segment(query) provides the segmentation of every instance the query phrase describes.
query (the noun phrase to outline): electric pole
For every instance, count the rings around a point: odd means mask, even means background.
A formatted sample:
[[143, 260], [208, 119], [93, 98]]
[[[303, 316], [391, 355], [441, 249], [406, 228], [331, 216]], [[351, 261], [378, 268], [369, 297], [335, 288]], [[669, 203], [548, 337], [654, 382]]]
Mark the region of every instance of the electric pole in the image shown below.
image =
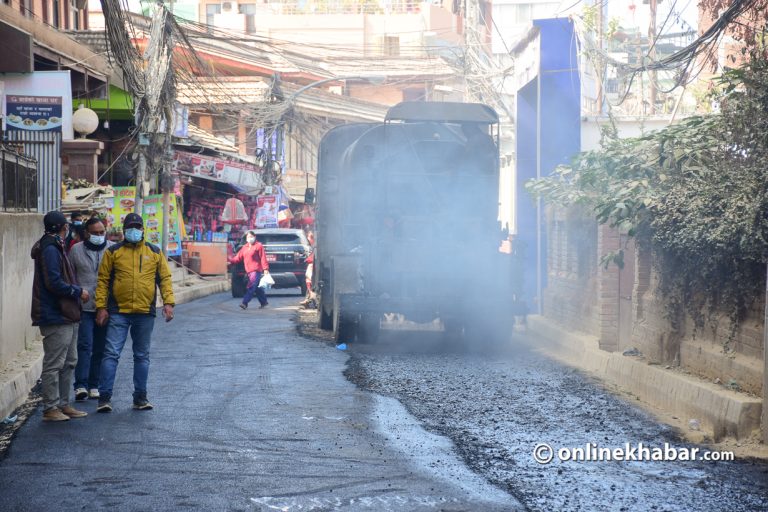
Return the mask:
[[[656, 29], [657, 7], [657, 0], [649, 0], [650, 4], [650, 21], [648, 37], [649, 35], [649, 47], [648, 58], [651, 63], [656, 62]], [[656, 112], [657, 86], [657, 70], [649, 70], [649, 76], [650, 96], [649, 94], [650, 107], [649, 114], [654, 115]]]

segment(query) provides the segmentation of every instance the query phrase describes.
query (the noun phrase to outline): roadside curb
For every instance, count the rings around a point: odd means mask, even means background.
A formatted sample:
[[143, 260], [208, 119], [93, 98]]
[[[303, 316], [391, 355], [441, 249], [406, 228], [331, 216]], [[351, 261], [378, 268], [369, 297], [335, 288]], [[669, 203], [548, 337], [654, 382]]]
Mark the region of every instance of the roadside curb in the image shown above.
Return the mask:
[[31, 348], [21, 353], [0, 372], [0, 420], [5, 418], [26, 401], [32, 388], [36, 385], [42, 371], [43, 349], [41, 340], [35, 340]]
[[604, 381], [614, 384], [636, 396], [641, 401], [685, 419], [698, 419], [703, 431], [709, 432], [715, 442], [727, 436], [746, 440], [759, 427], [763, 400], [732, 391], [694, 377], [668, 370], [656, 365], [650, 365], [642, 359], [599, 350], [597, 337], [579, 333], [570, 332], [541, 316], [532, 315], [527, 318], [530, 332], [551, 342], [548, 347], [538, 347], [548, 355], [566, 364], [586, 370]]
[[178, 283], [174, 283], [174, 291], [175, 301], [177, 305], [189, 302], [210, 295], [227, 291], [231, 289], [231, 281], [226, 279], [211, 281], [200, 281], [192, 285], [181, 286], [177, 286]]

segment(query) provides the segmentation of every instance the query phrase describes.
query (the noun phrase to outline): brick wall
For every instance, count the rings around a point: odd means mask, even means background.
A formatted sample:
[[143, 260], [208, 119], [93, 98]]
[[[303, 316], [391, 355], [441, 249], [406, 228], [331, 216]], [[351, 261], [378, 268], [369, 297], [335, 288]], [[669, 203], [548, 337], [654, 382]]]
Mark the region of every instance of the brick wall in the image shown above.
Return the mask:
[[[677, 366], [693, 374], [756, 394], [761, 394], [763, 369], [763, 303], [755, 304], [732, 338], [727, 314], [716, 315], [719, 321], [702, 329], [695, 329], [691, 318], [676, 319], [680, 329], [673, 329], [672, 311], [659, 289], [660, 279], [659, 270], [655, 267], [652, 251], [639, 246], [634, 254], [634, 282], [632, 297], [631, 345], [639, 350], [650, 364]], [[622, 247], [622, 240], [618, 231], [605, 226], [594, 226], [594, 230], [585, 230], [583, 222], [575, 229], [567, 213], [560, 209], [550, 209], [547, 214], [549, 252], [547, 264], [548, 284], [543, 293], [545, 317], [567, 328], [597, 336], [602, 349], [609, 351], [619, 350], [619, 268], [612, 264], [606, 269], [598, 263], [601, 256]]]
[[598, 331], [597, 284], [597, 223], [578, 222], [574, 230], [574, 219], [569, 218], [568, 212], [560, 209], [550, 209], [547, 216], [549, 243], [547, 267], [548, 287], [543, 291], [544, 311], [545, 316], [568, 328], [596, 335]]

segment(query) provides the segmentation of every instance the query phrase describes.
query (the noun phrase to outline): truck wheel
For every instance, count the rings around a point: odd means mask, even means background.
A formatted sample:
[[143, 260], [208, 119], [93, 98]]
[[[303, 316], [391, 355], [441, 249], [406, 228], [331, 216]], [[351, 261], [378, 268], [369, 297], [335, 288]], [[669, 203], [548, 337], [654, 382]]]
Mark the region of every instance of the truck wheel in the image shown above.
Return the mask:
[[308, 290], [307, 288], [306, 281], [301, 281], [300, 283], [301, 295], [306, 298]]
[[233, 298], [240, 298], [245, 295], [246, 287], [245, 282], [244, 284], [243, 279], [233, 274], [231, 278], [231, 293]]
[[349, 317], [349, 315], [344, 315], [340, 310], [340, 308], [335, 308], [334, 311], [333, 328], [335, 340], [340, 343], [348, 343], [356, 341], [358, 326], [357, 322]]
[[379, 338], [381, 327], [381, 314], [366, 313], [361, 316], [361, 323], [359, 335], [360, 341], [362, 343], [376, 343]]
[[321, 304], [319, 308], [319, 327], [324, 330], [332, 330], [333, 326], [333, 318], [332, 313], [327, 313]]

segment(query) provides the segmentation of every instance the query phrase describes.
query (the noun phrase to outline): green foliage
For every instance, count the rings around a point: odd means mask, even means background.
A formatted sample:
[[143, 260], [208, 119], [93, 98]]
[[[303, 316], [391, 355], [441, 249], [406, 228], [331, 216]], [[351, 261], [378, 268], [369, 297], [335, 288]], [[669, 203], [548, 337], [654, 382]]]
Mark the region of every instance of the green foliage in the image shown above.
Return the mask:
[[[529, 182], [526, 187], [533, 194], [559, 205], [581, 204], [591, 208], [597, 221], [625, 231], [654, 252], [662, 280], [661, 284], [674, 318], [685, 308], [701, 327], [710, 313], [723, 309], [730, 313], [733, 330], [753, 302], [761, 296], [765, 281], [765, 267], [768, 250], [768, 61], [756, 54], [749, 65], [726, 73], [721, 79], [720, 113], [694, 117], [643, 137], [629, 139], [605, 138], [601, 150], [579, 154], [570, 167], [560, 167], [549, 177]], [[604, 256], [601, 263], [621, 262], [619, 253]]]

